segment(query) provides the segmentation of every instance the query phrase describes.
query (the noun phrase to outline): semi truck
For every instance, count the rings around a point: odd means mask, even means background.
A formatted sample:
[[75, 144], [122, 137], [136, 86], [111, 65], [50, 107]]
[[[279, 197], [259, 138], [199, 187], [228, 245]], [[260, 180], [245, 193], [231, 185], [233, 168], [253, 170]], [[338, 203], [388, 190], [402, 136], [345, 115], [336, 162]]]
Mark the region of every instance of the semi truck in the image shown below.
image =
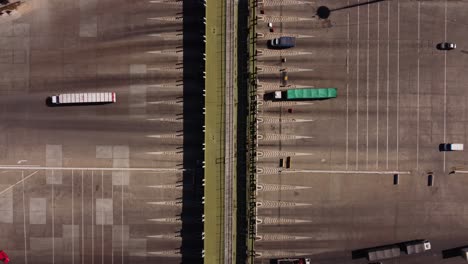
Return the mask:
[[74, 104], [99, 104], [112, 103], [116, 102], [116, 94], [113, 92], [97, 92], [93, 93], [76, 93], [62, 94], [51, 96], [51, 102], [53, 105]]
[[367, 257], [369, 261], [380, 260], [398, 257], [402, 254], [401, 253], [399, 246], [395, 245], [390, 245], [388, 246], [378, 247], [370, 249], [367, 252]]
[[415, 241], [404, 243], [404, 250], [408, 255], [413, 254], [422, 253], [431, 249], [431, 245], [429, 241], [427, 240], [418, 240], [416, 241]]
[[463, 259], [468, 262], [468, 247], [467, 247], [460, 249], [460, 254]]
[[272, 263], [279, 264], [310, 264], [311, 262], [312, 261], [308, 258], [281, 258], [283, 259], [278, 259], [274, 262]]
[[427, 240], [421, 239], [419, 240], [407, 241], [407, 242], [383, 246], [372, 248], [367, 250], [367, 257], [369, 261], [381, 260], [398, 257], [401, 255], [401, 250], [402, 250], [409, 255], [413, 254], [422, 253], [431, 249], [431, 243]]
[[281, 101], [285, 101], [308, 100], [320, 100], [333, 98], [337, 98], [337, 88], [300, 88], [298, 89], [290, 89], [283, 91], [274, 91], [273, 96], [269, 96], [272, 100]]

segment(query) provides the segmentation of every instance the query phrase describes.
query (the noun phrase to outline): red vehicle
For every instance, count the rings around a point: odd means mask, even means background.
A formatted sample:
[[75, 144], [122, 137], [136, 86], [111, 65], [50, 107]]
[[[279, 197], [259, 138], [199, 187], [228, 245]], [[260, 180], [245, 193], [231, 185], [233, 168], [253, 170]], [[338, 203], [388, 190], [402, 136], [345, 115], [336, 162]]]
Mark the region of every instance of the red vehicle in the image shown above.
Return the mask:
[[4, 263], [9, 263], [10, 261], [10, 260], [7, 254], [2, 250], [0, 250], [0, 260]]

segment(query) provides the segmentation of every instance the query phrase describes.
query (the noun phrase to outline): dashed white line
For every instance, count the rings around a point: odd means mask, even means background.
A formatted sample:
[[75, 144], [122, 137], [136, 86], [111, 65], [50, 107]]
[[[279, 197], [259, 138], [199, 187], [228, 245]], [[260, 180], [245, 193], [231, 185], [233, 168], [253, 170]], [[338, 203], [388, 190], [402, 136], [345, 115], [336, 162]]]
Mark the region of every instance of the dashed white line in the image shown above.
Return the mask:
[[22, 181], [21, 179], [22, 185], [22, 194], [23, 212], [23, 223], [24, 241], [24, 250], [25, 264], [29, 263], [28, 262], [27, 251], [27, 236], [26, 221], [26, 217], [25, 198], [25, 188], [24, 175], [24, 171], [22, 171]]

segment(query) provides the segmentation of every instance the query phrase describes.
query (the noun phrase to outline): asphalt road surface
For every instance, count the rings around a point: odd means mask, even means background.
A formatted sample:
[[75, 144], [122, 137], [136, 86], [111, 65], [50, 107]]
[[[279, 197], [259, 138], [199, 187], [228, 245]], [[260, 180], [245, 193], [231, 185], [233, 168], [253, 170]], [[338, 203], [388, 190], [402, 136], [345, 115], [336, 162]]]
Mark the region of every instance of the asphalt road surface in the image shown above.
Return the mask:
[[[180, 221], [182, 189], [182, 111], [183, 104], [181, 80], [182, 76], [182, 21], [179, 17], [182, 7], [181, 2], [104, 0], [75, 1], [69, 0], [52, 1], [26, 0], [14, 17], [0, 17], [0, 216], [0, 248], [8, 253], [13, 263], [180, 263]], [[63, 93], [103, 91], [117, 92], [117, 102], [109, 105], [62, 107], [48, 107], [45, 103], [47, 96]]]
[[[467, 208], [465, 204], [468, 195], [465, 189], [468, 180], [464, 172], [449, 173], [455, 170], [464, 170], [467, 164], [468, 152], [439, 152], [438, 145], [445, 142], [466, 143], [467, 113], [466, 68], [465, 33], [468, 19], [464, 13], [468, 3], [461, 1], [383, 1], [331, 12], [329, 19], [320, 21], [314, 14], [319, 6], [326, 5], [332, 10], [367, 1], [265, 1], [263, 20], [259, 20], [258, 29], [265, 36], [258, 40], [260, 76], [259, 96], [277, 89], [286, 89], [280, 87], [280, 69], [287, 69], [290, 87], [337, 87], [339, 97], [330, 100], [289, 103], [264, 101], [260, 106], [259, 141], [259, 163], [258, 220], [257, 263], [268, 263], [274, 257], [309, 256], [313, 263], [367, 263], [366, 259], [351, 259], [353, 250], [416, 239], [429, 239], [432, 243], [432, 250], [424, 254], [403, 257], [383, 263], [464, 263], [460, 257], [444, 258], [442, 251], [468, 244], [466, 233]], [[272, 51], [267, 49], [266, 40], [281, 36], [297, 36], [297, 47], [288, 50]], [[444, 41], [457, 43], [457, 50], [441, 51], [436, 49], [436, 45]], [[280, 160], [291, 156], [291, 169], [280, 168]], [[434, 186], [427, 186], [429, 173], [434, 175]], [[399, 174], [399, 185], [393, 185], [394, 174]], [[269, 32], [267, 22], [273, 22], [274, 32]]]

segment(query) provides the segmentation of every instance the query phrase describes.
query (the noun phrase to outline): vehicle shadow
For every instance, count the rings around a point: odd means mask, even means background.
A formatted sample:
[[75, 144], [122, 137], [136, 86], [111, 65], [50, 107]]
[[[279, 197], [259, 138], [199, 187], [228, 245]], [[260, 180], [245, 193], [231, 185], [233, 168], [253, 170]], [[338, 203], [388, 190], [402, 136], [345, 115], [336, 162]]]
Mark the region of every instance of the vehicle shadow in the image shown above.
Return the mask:
[[464, 245], [459, 247], [447, 249], [442, 251], [442, 258], [444, 259], [456, 257], [460, 257], [462, 252], [461, 250], [465, 248], [468, 248], [468, 245]]

